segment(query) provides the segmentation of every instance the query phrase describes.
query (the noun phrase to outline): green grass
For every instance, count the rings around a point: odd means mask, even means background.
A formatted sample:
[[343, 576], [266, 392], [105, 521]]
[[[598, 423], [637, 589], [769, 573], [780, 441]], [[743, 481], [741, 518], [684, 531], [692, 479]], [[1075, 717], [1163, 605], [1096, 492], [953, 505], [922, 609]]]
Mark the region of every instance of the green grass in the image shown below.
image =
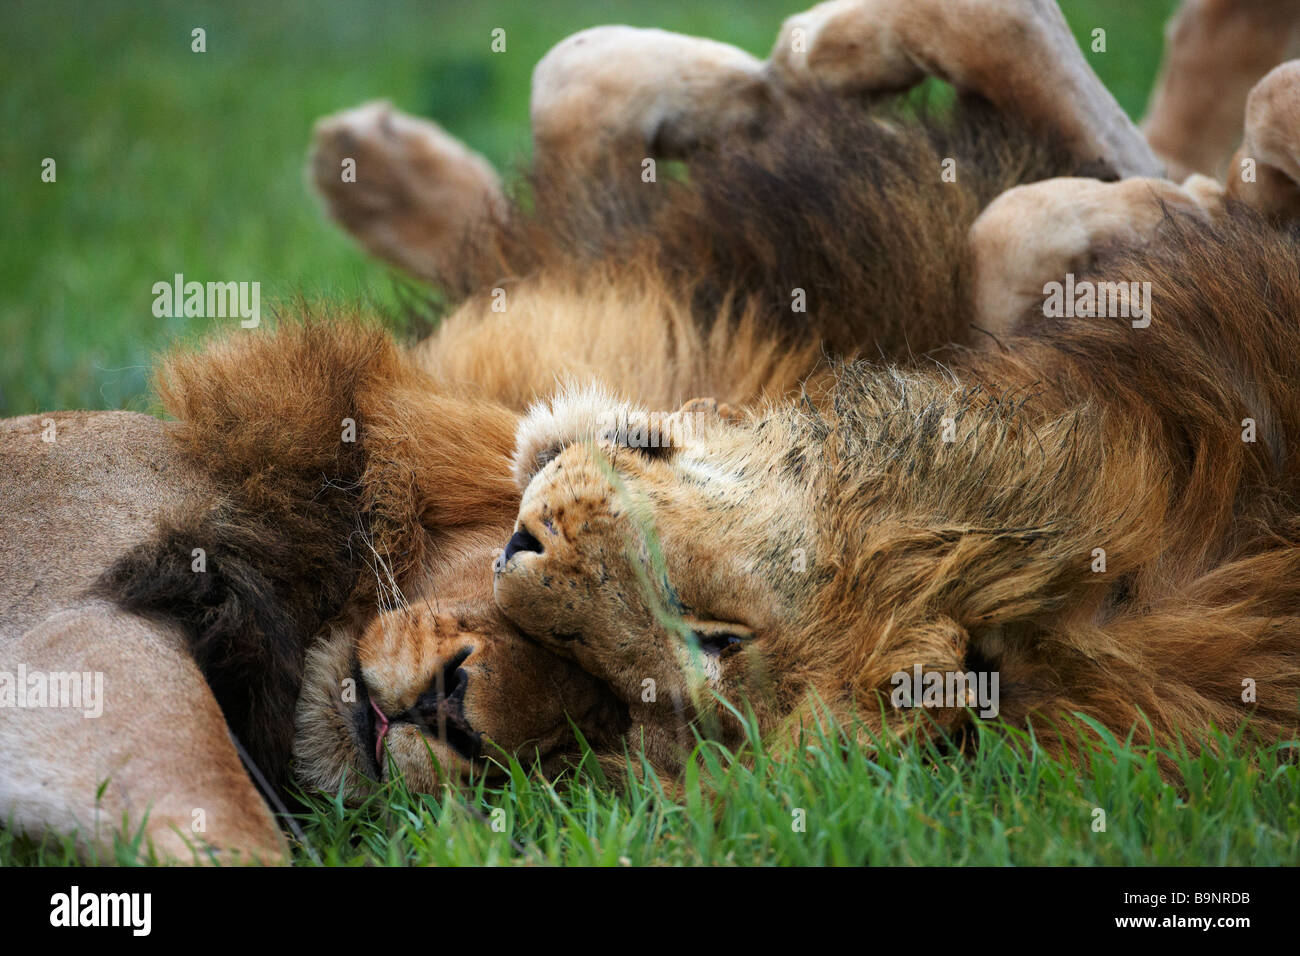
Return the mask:
[[[697, 747], [698, 759], [676, 793], [651, 774], [615, 788], [587, 758], [559, 779], [549, 782], [510, 761], [501, 767], [508, 779], [478, 780], [431, 795], [410, 793], [399, 783], [389, 784], [361, 808], [345, 808], [339, 800], [317, 795], [300, 818], [311, 848], [297, 847], [295, 857], [301, 865], [933, 865], [1294, 865], [1300, 862], [1300, 769], [1292, 745], [1253, 750], [1221, 735], [1216, 740], [1220, 756], [1167, 751], [1177, 784], [1161, 780], [1157, 751], [1125, 744], [1084, 724], [1075, 725], [1086, 755], [1081, 771], [1046, 756], [1022, 733], [1000, 726], [983, 730], [973, 757], [943, 755], [931, 744], [918, 742], [863, 749], [834, 728], [813, 731], [796, 752], [780, 758], [754, 745], [738, 758], [712, 743]], [[21, 865], [75, 862], [70, 841], [51, 839], [39, 844], [0, 831], [0, 861]], [[137, 847], [124, 839], [113, 861], [131, 862]]]
[[[171, 342], [210, 332], [220, 320], [154, 318], [151, 285], [182, 271], [190, 280], [261, 281], [264, 308], [302, 294], [398, 314], [392, 279], [384, 268], [366, 259], [325, 219], [304, 184], [304, 157], [312, 123], [318, 116], [382, 96], [402, 109], [435, 118], [502, 168], [528, 153], [527, 100], [531, 67], [554, 42], [583, 27], [618, 21], [714, 37], [765, 56], [782, 19], [802, 5], [774, 0], [695, 3], [684, 0], [485, 0], [478, 2], [315, 3], [308, 0], [97, 3], [80, 0], [19, 0], [6, 5], [0, 56], [9, 67], [1, 87], [0, 216], [0, 416], [66, 408], [148, 408], [147, 378], [152, 356]], [[1063, 0], [1067, 18], [1082, 39], [1098, 26], [1107, 30], [1107, 53], [1087, 56], [1130, 114], [1140, 114], [1158, 62], [1162, 23], [1174, 0]], [[491, 54], [488, 41], [493, 27], [507, 29], [507, 52]], [[207, 30], [207, 53], [190, 52], [190, 30]], [[41, 160], [57, 160], [57, 183], [40, 182]]]

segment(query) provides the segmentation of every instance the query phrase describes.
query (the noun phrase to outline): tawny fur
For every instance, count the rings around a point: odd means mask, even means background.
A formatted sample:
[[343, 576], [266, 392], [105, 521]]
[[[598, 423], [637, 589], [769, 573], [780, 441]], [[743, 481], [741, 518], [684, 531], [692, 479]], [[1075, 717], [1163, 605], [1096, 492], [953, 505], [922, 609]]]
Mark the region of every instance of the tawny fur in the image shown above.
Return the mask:
[[[959, 666], [974, 652], [1007, 668], [1005, 713], [1043, 721], [1075, 705], [1123, 731], [1140, 708], [1163, 734], [1174, 727], [1194, 733], [1240, 714], [1199, 686], [1178, 689], [1167, 708], [1111, 663], [1080, 664], [1082, 633], [1111, 642], [1101, 610], [1147, 597], [1147, 580], [1215, 569], [1217, 530], [1201, 512], [1186, 522], [1210, 535], [1199, 553], [1187, 539], [1174, 540], [1166, 498], [1231, 515], [1222, 486], [1202, 492], [1193, 476], [1179, 484], [1136, 434], [1165, 454], [1177, 443], [1144, 430], [1146, 390], [1191, 401], [1203, 382], [1172, 388], [1206, 344], [1160, 339], [1175, 322], [1138, 341], [1173, 363], [1147, 382], [1135, 376], [1154, 361], [1144, 350], [1119, 358], [1115, 341], [1097, 346], [1105, 362], [1066, 364], [1080, 346], [1047, 347], [1051, 327], [999, 358], [949, 356], [949, 372], [832, 376], [823, 350], [926, 364], [920, 351], [971, 337], [972, 290], [963, 237], [982, 205], [1008, 185], [1067, 170], [1069, 164], [977, 110], [958, 122], [901, 122], [829, 102], [809, 112], [802, 134], [710, 153], [691, 179], [645, 197], [628, 184], [596, 185], [584, 200], [569, 183], [540, 182], [536, 217], [514, 212], [478, 245], [477, 286], [434, 338], [408, 359], [376, 333], [315, 326], [231, 342], [170, 366], [163, 391], [187, 427], [187, 446], [250, 513], [323, 515], [317, 565], [336, 569], [339, 583], [322, 605], [318, 572], [287, 594], [315, 614], [288, 644], [284, 688], [298, 679], [315, 632], [350, 608], [374, 606], [373, 569], [337, 549], [339, 522], [352, 521], [383, 556], [407, 602], [448, 593], [452, 578], [437, 578], [438, 535], [457, 527], [476, 543], [455, 550], [478, 565], [457, 564], [456, 608], [482, 618], [467, 633], [511, 660], [524, 645], [490, 603], [487, 541], [505, 542], [515, 501], [508, 459], [518, 412], [572, 378], [598, 378], [613, 396], [653, 408], [707, 393], [752, 410], [806, 388], [812, 405], [848, 424], [879, 404], [925, 443], [946, 409], [979, 434], [980, 470], [918, 472], [936, 463], [898, 451], [888, 460], [905, 470], [888, 523], [868, 512], [820, 513], [804, 499], [809, 483], [857, 480], [815, 460], [832, 452], [793, 436], [794, 421], [775, 413], [758, 446], [740, 451], [758, 482], [764, 455], [802, 461], [791, 478], [728, 490], [725, 468], [697, 455], [686, 476], [693, 486], [732, 502], [723, 519], [693, 505], [676, 533], [662, 528], [675, 591], [689, 594], [692, 574], [756, 613], [761, 681], [734, 686], [753, 695], [770, 724], [799, 714], [809, 693], [871, 712], [881, 677], [912, 664]], [[547, 644], [582, 667], [545, 663], [562, 682], [598, 678], [613, 700], [587, 696], [581, 707], [606, 715], [588, 736], [614, 730], [644, 729], [654, 758], [670, 767], [699, 698], [670, 635], [658, 634], [632, 664], [612, 669], [566, 640], [576, 627]], [[409, 703], [467, 631], [427, 626], [400, 604], [378, 629], [355, 624], [318, 665], [334, 675], [428, 640], [447, 650], [416, 654], [400, 669], [372, 669], [377, 699]], [[351, 728], [323, 715], [340, 712], [336, 691], [308, 673], [312, 707], [298, 706], [297, 727], [341, 735], [334, 749], [299, 740], [304, 779], [327, 783], [367, 767]], [[1219, 275], [1223, 255], [1256, 255], [1276, 235], [1247, 217], [1232, 242], [1185, 224], [1166, 270], [1201, 255], [1199, 270]], [[492, 739], [510, 740], [509, 710], [551, 714], [553, 701], [521, 701], [481, 672], [471, 685], [479, 723], [497, 722]], [[919, 187], [909, 173], [916, 155], [936, 157], [962, 143], [973, 161], [960, 183]], [[795, 542], [814, 557], [815, 593], [765, 591]], [[538, 634], [544, 601], [529, 595], [501, 606], [524, 630]], [[788, 293], [802, 273], [814, 275], [808, 313], [790, 311]], [[646, 707], [638, 690], [650, 667], [662, 678], [662, 706]], [[1092, 547], [1107, 547], [1113, 571], [1103, 580], [1086, 571]], [[1272, 440], [1281, 410], [1275, 401], [1259, 412], [1262, 441]], [[280, 715], [257, 731], [283, 741], [288, 693], [279, 690]], [[1132, 421], [1101, 413], [1107, 393], [1125, 395]], [[1254, 325], [1262, 355], [1277, 351], [1274, 322]], [[1160, 281], [1156, 300], [1175, 314], [1191, 309]], [[1286, 715], [1261, 709], [1260, 732], [1281, 734]], [[998, 492], [979, 520], [952, 511]], [[1289, 681], [1286, 655], [1259, 658], [1283, 676], [1257, 680]], [[339, 443], [345, 417], [358, 422], [357, 448]], [[657, 609], [646, 607], [634, 631], [653, 633]], [[1125, 647], [1133, 674], [1143, 674], [1141, 647]], [[1162, 262], [1153, 252], [1124, 268], [1140, 272]], [[753, 520], [783, 543], [747, 538]], [[1086, 338], [1107, 327], [1075, 323], [1072, 334]], [[492, 311], [494, 288], [505, 288], [506, 312]], [[1111, 609], [1115, 629], [1141, 627]], [[824, 423], [810, 432], [824, 442], [837, 430]], [[433, 783], [408, 754], [403, 768]], [[878, 543], [867, 553], [848, 545], [859, 538]], [[882, 447], [877, 436], [851, 458]], [[1233, 286], [1222, 298], [1250, 302]], [[951, 257], [940, 265], [921, 245]]]
[[[826, 351], [907, 359], [967, 335], [965, 233], [983, 203], [1012, 183], [1071, 170], [1069, 157], [977, 106], [956, 117], [907, 122], [887, 104], [874, 111], [828, 99], [810, 103], [798, 129], [777, 127], [758, 145], [746, 135], [698, 160], [691, 178], [641, 196], [642, 182], [591, 183], [585, 196], [567, 179], [539, 174], [533, 213], [513, 212], [478, 244], [477, 286], [431, 340], [407, 356], [381, 333], [352, 324], [286, 323], [276, 333], [238, 334], [163, 364], [158, 393], [179, 421], [178, 446], [219, 492], [212, 506], [171, 521], [112, 567], [102, 586], [128, 609], [172, 620], [185, 631], [234, 728], [272, 775], [284, 781], [293, 726], [347, 735], [338, 750], [299, 740], [300, 777], [323, 785], [386, 768], [368, 766], [339, 694], [320, 674], [350, 673], [355, 664], [378, 681], [375, 699], [410, 703], [468, 634], [482, 650], [466, 669], [527, 658], [535, 668], [577, 688], [591, 678], [551, 655], [538, 656], [491, 604], [491, 554], [507, 538], [518, 495], [508, 463], [518, 414], [566, 381], [599, 379], [613, 393], [669, 412], [685, 400], [709, 395], [738, 408], [796, 395], [802, 384], [827, 376]], [[533, 740], [500, 715], [523, 712], [534, 726], [549, 726], [564, 695], [520, 703], [506, 686], [478, 677], [464, 705], [498, 744]], [[397, 612], [427, 601], [470, 623], [426, 638], [444, 650], [411, 656], [398, 672], [366, 665], [396, 634], [421, 627], [389, 613], [378, 628], [364, 626], [373, 608]], [[934, 169], [949, 152], [965, 158], [959, 183], [916, 182], [916, 157]], [[211, 573], [198, 577], [189, 570], [192, 547], [206, 547]], [[812, 295], [806, 311], [792, 310], [790, 293], [800, 280]], [[618, 703], [584, 691], [582, 707], [602, 714]], [[591, 740], [628, 727], [626, 717], [586, 729]], [[506, 311], [491, 308], [497, 287], [505, 289]], [[333, 633], [351, 634], [356, 646], [325, 640]], [[296, 703], [305, 678], [313, 708]], [[342, 440], [348, 421], [355, 422], [356, 442]], [[303, 676], [309, 654], [321, 673]]]
[[[1152, 282], [1156, 312], [1149, 328], [1134, 328], [1127, 318], [1025, 319], [1001, 349], [955, 356], [945, 369], [904, 371], [850, 365], [795, 407], [773, 406], [739, 427], [719, 427], [669, 454], [650, 456], [581, 435], [531, 479], [518, 521], [540, 541], [540, 551], [518, 555], [498, 574], [497, 601], [520, 626], [609, 682], [666, 756], [700, 710], [689, 643], [664, 622], [677, 613], [745, 624], [759, 635], [705, 682], [716, 691], [750, 700], [768, 729], [796, 719], [817, 699], [841, 714], [879, 715], [893, 674], [913, 668], [966, 671], [974, 658], [1001, 673], [1001, 715], [1017, 725], [1033, 724], [1050, 746], [1068, 749], [1073, 738], [1052, 732], [1062, 716], [1082, 712], [1120, 734], [1169, 746], [1177, 735], [1195, 749], [1214, 727], [1231, 732], [1244, 725], [1265, 742], [1290, 739], [1300, 726], [1300, 484], [1292, 443], [1300, 425], [1297, 241], [1240, 206], [1215, 225], [1189, 217], [1169, 217], [1153, 243], [1106, 252], [1082, 277]], [[677, 706], [640, 707], [637, 689], [650, 676]], [[953, 728], [967, 718], [962, 709], [931, 714]], [[663, 570], [649, 558], [651, 539], [663, 550]]]
[[[573, 747], [569, 718], [605, 756], [644, 733], [656, 762], [678, 762], [701, 686], [674, 677], [681, 650], [640, 616], [667, 692], [659, 709], [627, 698], [641, 663], [617, 673], [599, 654], [579, 668], [523, 639], [491, 600], [491, 558], [512, 528], [517, 500], [508, 461], [518, 413], [565, 381], [597, 377], [614, 397], [664, 409], [709, 393], [754, 413], [737, 429], [711, 414], [700, 444], [663, 453], [707, 499], [693, 515], [679, 483], [664, 492], [692, 518], [669, 533], [670, 561], [697, 565], [677, 578], [732, 615], [768, 614], [743, 640], [777, 666], [750, 668], [749, 690], [769, 727], [804, 716], [810, 687], [838, 706], [870, 709], [890, 668], [997, 662], [1010, 679], [1007, 715], [1021, 721], [1079, 708], [1122, 730], [1141, 709], [1159, 737], [1241, 720], [1237, 677], [1260, 683], [1254, 729], [1272, 739], [1295, 727], [1293, 500], [1287, 447], [1296, 408], [1284, 383], [1295, 344], [1273, 316], [1294, 317], [1291, 241], [1216, 206], [1217, 232], [1177, 223], [1152, 252], [1112, 253], [1109, 265], [1164, 280], [1187, 273], [1203, 280], [1162, 300], [1187, 326], [1150, 354], [1128, 347], [1127, 329], [1040, 329], [1028, 312], [994, 328], [1023, 331], [1010, 358], [948, 358], [952, 372], [924, 372], [931, 350], [978, 340], [966, 229], [994, 195], [1047, 176], [1149, 172], [1151, 155], [1079, 58], [1061, 18], [1044, 0], [1009, 4], [970, 3], [935, 31], [916, 5], [863, 18], [873, 4], [828, 3], [810, 12], [819, 36], [803, 62], [784, 32], [763, 75], [730, 52], [745, 102], [720, 102], [708, 75], [658, 114], [655, 102], [604, 114], [652, 154], [688, 157], [684, 182], [667, 166], [653, 185], [603, 151], [545, 156], [529, 213], [502, 200], [496, 173], [440, 130], [376, 108], [322, 126], [315, 175], [336, 214], [370, 250], [441, 285], [459, 309], [413, 360], [378, 332], [310, 323], [228, 340], [201, 356], [173, 359], [161, 382], [180, 437], [148, 464], [201, 493], [173, 509], [137, 486], [128, 534], [111, 518], [112, 546], [83, 561], [49, 604], [21, 578], [7, 621], [30, 639], [80, 647], [100, 626], [125, 648], [169, 656], [168, 708], [195, 687], [197, 719], [163, 744], [172, 751], [107, 793], [120, 807], [178, 778], [185, 746], [203, 753], [213, 772], [189, 783], [248, 824], [222, 831], [238, 847], [272, 857], [283, 850], [180, 646], [187, 642], [230, 721], [283, 784], [291, 732], [301, 782], [356, 793], [358, 775], [385, 775], [358, 720], [371, 700], [392, 711], [436, 700], [436, 720], [389, 735], [393, 764], [426, 790], [494, 744], [553, 769]], [[881, 83], [908, 86], [929, 70], [1017, 115], [1009, 120], [964, 94], [955, 123], [867, 105]], [[85, 802], [75, 755], [58, 766], [59, 793], [23, 805], [23, 822], [63, 827]], [[576, 419], [534, 414], [521, 473], [551, 469]], [[467, 758], [444, 733], [447, 668], [458, 659], [459, 722], [478, 735]], [[83, 455], [72, 473], [29, 472], [38, 494], [65, 493], [95, 480], [100, 463]], [[765, 594], [793, 541], [811, 554], [813, 573]], [[1220, 421], [1228, 412], [1257, 418], [1259, 446], [1238, 450]], [[769, 468], [765, 487], [730, 481], [716, 454]], [[923, 444], [945, 410], [962, 423], [960, 443], [941, 452]], [[827, 370], [824, 351], [918, 368]], [[1113, 553], [1105, 576], [1085, 574], [1079, 549], [1101, 540]], [[1260, 97], [1259, 133], [1277, 132], [1291, 101]], [[109, 564], [100, 590], [152, 622], [80, 594], [86, 580]], [[361, 148], [357, 189], [339, 188], [339, 155]], [[1242, 197], [1285, 216], [1295, 183], [1281, 178], [1277, 200]], [[122, 754], [151, 736], [128, 727], [101, 749]], [[198, 579], [188, 565], [196, 541], [209, 546], [212, 575]], [[1200, 134], [1199, 107], [1175, 116], [1184, 145]], [[173, 787], [162, 824], [183, 821], [187, 787]], [[537, 125], [554, 129], [584, 96], [577, 90]], [[539, 599], [515, 611], [530, 631], [549, 610]], [[668, 40], [684, 64], [717, 47]], [[1184, 189], [1203, 209], [1222, 200], [1205, 182]], [[737, 624], [677, 613], [702, 633]], [[782, 546], [752, 552], [756, 523]], [[596, 70], [634, 92], [645, 76], [612, 73]], [[852, 48], [861, 36], [887, 41], [862, 58]], [[700, 668], [708, 681], [734, 674], [716, 660]], [[935, 175], [947, 158], [956, 159], [956, 185]], [[1031, 50], [999, 42], [1010, 35], [1038, 37]], [[1243, 333], [1219, 351], [1218, 324]], [[349, 679], [363, 684], [360, 700], [341, 693]], [[844, 14], [848, 32], [819, 29]]]

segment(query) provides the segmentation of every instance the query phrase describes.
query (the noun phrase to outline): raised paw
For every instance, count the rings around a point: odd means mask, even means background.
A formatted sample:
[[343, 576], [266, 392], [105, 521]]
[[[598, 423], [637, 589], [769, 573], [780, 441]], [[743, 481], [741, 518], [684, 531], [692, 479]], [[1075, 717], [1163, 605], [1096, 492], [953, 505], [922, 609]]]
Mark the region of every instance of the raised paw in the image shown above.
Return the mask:
[[1167, 27], [1164, 60], [1141, 127], [1154, 151], [1168, 164], [1171, 178], [1180, 179], [1193, 172], [1218, 176], [1242, 137], [1242, 116], [1250, 90], [1272, 67], [1300, 51], [1300, 5], [1291, 0], [1185, 0]]
[[1227, 175], [1227, 192], [1234, 198], [1248, 203], [1267, 216], [1292, 220], [1300, 218], [1300, 60], [1293, 60], [1274, 69], [1255, 86], [1247, 100], [1244, 139]]
[[1038, 132], [1054, 135], [1081, 160], [1111, 169], [1120, 177], [1161, 175], [1161, 168], [1144, 139], [1086, 62], [1054, 0], [830, 0], [785, 21], [770, 60], [774, 82], [796, 95], [807, 88], [852, 93], [905, 90], [930, 75], [951, 83], [960, 92], [977, 94]]
[[553, 47], [535, 67], [532, 82], [531, 121], [538, 165], [560, 160], [570, 168], [588, 169], [608, 161], [637, 161], [646, 157], [679, 158], [738, 129], [760, 126], [772, 101], [761, 60], [725, 43], [658, 30], [605, 25], [574, 34]]
[[1064, 282], [1068, 273], [1085, 270], [1095, 250], [1111, 244], [1149, 242], [1169, 211], [1207, 220], [1216, 212], [1217, 192], [1196, 181], [1183, 188], [1167, 180], [1134, 178], [1112, 183], [1069, 177], [1048, 180], [1010, 189], [991, 203], [971, 227], [970, 243], [974, 269], [975, 324], [996, 339], [1014, 332], [1035, 305], [1044, 302], [1044, 286], [1050, 282]]
[[318, 120], [315, 126], [308, 173], [332, 217], [370, 253], [418, 277], [437, 282], [461, 269], [466, 235], [504, 209], [500, 178], [488, 162], [434, 123], [406, 115], [385, 102], [374, 102]]

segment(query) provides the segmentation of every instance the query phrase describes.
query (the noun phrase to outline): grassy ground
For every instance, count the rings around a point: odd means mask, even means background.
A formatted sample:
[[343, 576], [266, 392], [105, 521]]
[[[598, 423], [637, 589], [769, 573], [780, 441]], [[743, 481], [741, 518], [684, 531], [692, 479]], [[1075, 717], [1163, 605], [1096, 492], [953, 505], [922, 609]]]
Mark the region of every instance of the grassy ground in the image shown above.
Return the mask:
[[[925, 743], [867, 751], [832, 731], [811, 735], [798, 757], [776, 758], [758, 748], [739, 761], [712, 744], [700, 747], [699, 767], [672, 796], [653, 778], [614, 789], [588, 761], [558, 781], [546, 782], [511, 762], [508, 780], [475, 783], [434, 795], [412, 794], [394, 784], [357, 810], [320, 796], [301, 817], [310, 847], [297, 847], [296, 860], [303, 865], [547, 864], [618, 865], [722, 864], [903, 865], [1294, 865], [1300, 862], [1300, 768], [1284, 747], [1255, 751], [1221, 737], [1219, 756], [1168, 753], [1179, 782], [1172, 786], [1160, 779], [1156, 752], [1130, 746], [1080, 724], [1087, 756], [1082, 773], [1014, 743], [1027, 738], [1003, 727], [984, 732], [973, 758], [944, 756]], [[14, 865], [68, 863], [75, 859], [68, 841], [36, 843], [0, 833], [0, 860]], [[137, 848], [123, 840], [115, 861], [134, 860]]]
[[[0, 250], [0, 415], [70, 407], [146, 407], [149, 357], [168, 342], [210, 331], [209, 321], [154, 318], [151, 285], [180, 271], [193, 280], [260, 280], [264, 302], [304, 294], [396, 312], [393, 279], [327, 224], [303, 184], [303, 153], [315, 117], [377, 96], [438, 120], [501, 166], [527, 153], [527, 81], [533, 64], [554, 42], [578, 28], [615, 20], [713, 36], [764, 54], [791, 3], [766, 0], [706, 4], [659, 0], [615, 4], [558, 0], [440, 4], [409, 0], [381, 5], [252, 2], [118, 4], [22, 0], [7, 6], [0, 55], [10, 67], [0, 93], [3, 234]], [[617, 793], [588, 766], [551, 786], [514, 767], [511, 778], [420, 797], [394, 788], [359, 811], [316, 797], [304, 821], [311, 848], [298, 851], [302, 863], [522, 863], [1271, 864], [1300, 862], [1300, 785], [1296, 765], [1276, 749], [1256, 752], [1225, 741], [1221, 756], [1173, 756], [1180, 784], [1161, 783], [1153, 754], [1094, 736], [1091, 763], [1082, 773], [1008, 746], [1006, 732], [991, 732], [973, 759], [947, 758], [913, 747], [870, 754], [830, 736], [812, 740], [799, 758], [777, 761], [762, 752], [741, 763], [706, 747], [702, 771], [671, 797], [651, 781]], [[1140, 115], [1158, 61], [1161, 25], [1173, 0], [1062, 0], [1079, 37], [1105, 28], [1108, 51], [1088, 58], [1127, 110]], [[67, 842], [29, 842], [0, 827], [0, 865], [71, 861]], [[487, 39], [495, 26], [507, 29], [507, 53], [490, 54]], [[207, 53], [190, 53], [190, 30], [207, 29]], [[57, 159], [57, 183], [40, 182], [41, 159]], [[1106, 830], [1095, 832], [1096, 809], [1105, 810]], [[504, 811], [505, 831], [493, 829], [494, 811]], [[794, 829], [795, 810], [804, 810], [805, 829]]]

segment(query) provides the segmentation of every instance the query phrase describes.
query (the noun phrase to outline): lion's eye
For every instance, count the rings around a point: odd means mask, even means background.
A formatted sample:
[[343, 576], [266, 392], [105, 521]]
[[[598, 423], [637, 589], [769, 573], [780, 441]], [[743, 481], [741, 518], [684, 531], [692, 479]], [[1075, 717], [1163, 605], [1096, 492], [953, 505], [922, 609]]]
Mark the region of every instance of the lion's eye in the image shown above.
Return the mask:
[[727, 657], [741, 649], [742, 640], [732, 633], [724, 633], [720, 635], [716, 633], [703, 638], [698, 643], [706, 654], [713, 654], [717, 657]]
[[612, 431], [605, 434], [602, 438], [619, 448], [625, 448], [636, 452], [647, 458], [654, 459], [663, 459], [669, 456], [671, 449], [670, 445], [666, 442], [659, 440], [657, 436], [648, 436], [644, 434], [630, 434], [625, 431]]
[[753, 640], [756, 636], [754, 631], [746, 625], [733, 621], [706, 619], [687, 615], [685, 620], [697, 645], [704, 654], [721, 659], [739, 652], [745, 643]]
[[706, 634], [699, 631], [692, 631], [704, 653], [723, 658], [740, 650], [743, 644], [743, 640], [740, 636], [730, 633], [710, 633]]
[[654, 445], [642, 444], [625, 446], [633, 449], [649, 459], [665, 459], [669, 456], [670, 446], [659, 444]]

